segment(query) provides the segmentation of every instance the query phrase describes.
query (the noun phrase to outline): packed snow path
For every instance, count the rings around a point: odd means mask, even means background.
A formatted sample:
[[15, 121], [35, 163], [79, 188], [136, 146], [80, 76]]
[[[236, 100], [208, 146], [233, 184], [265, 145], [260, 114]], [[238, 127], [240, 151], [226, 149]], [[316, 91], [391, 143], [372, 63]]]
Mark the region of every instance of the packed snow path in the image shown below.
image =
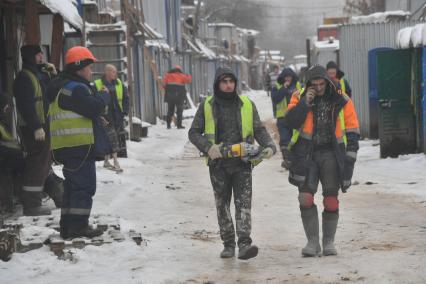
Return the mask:
[[[396, 283], [426, 283], [426, 179], [424, 174], [426, 160], [423, 154], [403, 156], [397, 159], [380, 160], [377, 141], [362, 142], [354, 178], [359, 184], [350, 188], [349, 193], [340, 195], [341, 216], [336, 237], [338, 256], [310, 258], [302, 258], [300, 250], [306, 244], [297, 199], [297, 190], [286, 181], [288, 173], [280, 168], [279, 154], [255, 168], [253, 185], [253, 241], [261, 249], [257, 258], [242, 262], [236, 258], [225, 260], [218, 258], [223, 245], [219, 239], [214, 200], [207, 168], [195, 149], [187, 140], [188, 119], [185, 130], [166, 130], [165, 125], [155, 126], [149, 130], [149, 136], [140, 143], [129, 143], [129, 158], [120, 160], [125, 173], [118, 175], [102, 168], [102, 163], [98, 163], [98, 191], [95, 197], [93, 213], [120, 216], [122, 232], [133, 229], [142, 233], [147, 245], [139, 247], [131, 241], [73, 250], [75, 261], [59, 261], [47, 246], [24, 254], [14, 254], [12, 260], [5, 263], [0, 261], [0, 275], [1, 283], [170, 283]], [[261, 112], [261, 117], [270, 123], [270, 101], [263, 92], [256, 92], [251, 95]], [[322, 211], [321, 195], [317, 194], [316, 201]]]

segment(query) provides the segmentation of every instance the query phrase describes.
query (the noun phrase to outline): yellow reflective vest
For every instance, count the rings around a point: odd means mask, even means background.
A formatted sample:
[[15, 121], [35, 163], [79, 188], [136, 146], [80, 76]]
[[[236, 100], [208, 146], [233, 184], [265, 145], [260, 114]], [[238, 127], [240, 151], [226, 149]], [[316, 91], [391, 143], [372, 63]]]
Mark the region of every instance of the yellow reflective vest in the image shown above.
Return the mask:
[[[117, 83], [115, 86], [116, 93], [119, 106], [121, 111], [123, 111], [123, 85], [120, 79], [117, 78]], [[103, 86], [105, 86], [102, 79], [99, 79], [95, 80], [95, 85], [97, 90], [100, 91]]]
[[63, 148], [94, 144], [94, 139], [93, 124], [92, 120], [72, 111], [62, 109], [59, 105], [58, 101], [60, 96], [72, 96], [72, 91], [76, 86], [82, 84], [75, 82], [68, 82], [59, 92], [55, 100], [50, 105], [49, 109], [50, 121], [51, 149], [55, 150]]
[[[283, 100], [276, 104], [275, 109], [275, 117], [278, 118], [282, 118], [284, 117], [288, 107], [287, 99], [284, 96]], [[297, 82], [296, 85], [296, 89], [300, 91], [302, 88], [300, 82]], [[276, 82], [276, 86], [277, 90], [279, 90], [284, 86]]]
[[[37, 78], [31, 71], [26, 69], [22, 69], [22, 72], [28, 76], [33, 86], [34, 92], [35, 108], [37, 115], [38, 118], [43, 125], [45, 122], [45, 117], [43, 101], [43, 96], [41, 86], [38, 79]], [[18, 125], [21, 126], [26, 126], [26, 123], [22, 117], [22, 116], [18, 111]]]

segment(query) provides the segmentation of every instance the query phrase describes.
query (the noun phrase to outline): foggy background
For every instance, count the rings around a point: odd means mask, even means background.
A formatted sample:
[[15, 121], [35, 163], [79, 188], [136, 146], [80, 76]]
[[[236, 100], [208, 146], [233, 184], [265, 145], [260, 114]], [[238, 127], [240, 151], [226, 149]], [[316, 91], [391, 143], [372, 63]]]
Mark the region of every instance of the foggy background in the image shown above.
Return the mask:
[[230, 22], [235, 24], [240, 27], [258, 30], [261, 32], [258, 39], [258, 45], [263, 49], [280, 50], [287, 59], [291, 59], [294, 55], [301, 54], [305, 54], [306, 38], [316, 35], [316, 29], [318, 25], [323, 24], [323, 17], [338, 17], [345, 16], [343, 9], [345, 5], [345, 0], [281, 0], [204, 0], [207, 10], [206, 14], [210, 14], [209, 21], [226, 22]]
[[325, 17], [340, 17], [345, 15], [343, 9], [345, 0], [301, 0], [293, 1], [271, 0], [256, 0], [266, 7], [263, 30], [259, 37], [258, 45], [264, 49], [274, 49], [281, 50], [282, 54], [288, 59], [292, 58], [294, 55], [306, 53], [306, 38], [316, 35], [317, 26], [322, 24]]

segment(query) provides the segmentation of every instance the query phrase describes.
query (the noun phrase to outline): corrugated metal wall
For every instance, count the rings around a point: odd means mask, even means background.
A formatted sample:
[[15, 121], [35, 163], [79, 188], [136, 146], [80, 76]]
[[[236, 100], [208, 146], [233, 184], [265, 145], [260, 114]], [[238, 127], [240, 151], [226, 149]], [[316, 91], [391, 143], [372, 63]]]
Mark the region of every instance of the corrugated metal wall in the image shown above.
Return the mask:
[[166, 5], [166, 1], [154, 0], [142, 0], [145, 22], [149, 24], [152, 28], [166, 37], [167, 35]]
[[340, 68], [345, 72], [345, 76], [349, 81], [353, 93], [352, 98], [355, 104], [360, 122], [361, 134], [364, 137], [369, 137], [370, 123], [369, 116], [368, 62], [368, 51], [373, 48], [384, 47], [396, 48], [396, 35], [401, 28], [415, 25], [417, 22], [408, 21], [403, 22], [380, 23], [364, 24], [356, 24], [344, 25], [340, 27], [340, 50], [339, 54], [340, 64]]

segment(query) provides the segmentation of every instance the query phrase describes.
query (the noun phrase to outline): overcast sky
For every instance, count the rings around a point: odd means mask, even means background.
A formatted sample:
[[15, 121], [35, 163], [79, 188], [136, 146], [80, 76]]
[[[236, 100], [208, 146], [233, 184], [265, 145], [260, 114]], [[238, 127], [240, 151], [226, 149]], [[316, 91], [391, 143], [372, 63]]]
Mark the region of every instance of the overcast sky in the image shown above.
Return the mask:
[[291, 0], [255, 0], [266, 4], [268, 8], [267, 17], [265, 18], [266, 24], [266, 30], [261, 33], [259, 40], [259, 44], [262, 48], [271, 49], [276, 49], [281, 50], [285, 57], [290, 58], [297, 54], [305, 54], [306, 38], [316, 35], [316, 27], [323, 23], [323, 17], [337, 17], [344, 16], [343, 9], [345, 0], [299, 0], [295, 1]]

